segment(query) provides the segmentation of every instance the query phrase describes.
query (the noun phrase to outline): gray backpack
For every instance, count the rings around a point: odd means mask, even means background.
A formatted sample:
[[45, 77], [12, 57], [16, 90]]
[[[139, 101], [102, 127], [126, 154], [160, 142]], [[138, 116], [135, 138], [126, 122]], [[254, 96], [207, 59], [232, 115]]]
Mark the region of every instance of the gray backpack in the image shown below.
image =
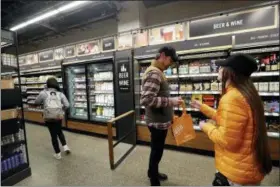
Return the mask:
[[45, 99], [44, 106], [44, 119], [59, 120], [63, 119], [64, 113], [63, 109], [63, 105], [61, 101], [61, 93], [56, 91], [45, 91], [47, 95], [47, 98]]

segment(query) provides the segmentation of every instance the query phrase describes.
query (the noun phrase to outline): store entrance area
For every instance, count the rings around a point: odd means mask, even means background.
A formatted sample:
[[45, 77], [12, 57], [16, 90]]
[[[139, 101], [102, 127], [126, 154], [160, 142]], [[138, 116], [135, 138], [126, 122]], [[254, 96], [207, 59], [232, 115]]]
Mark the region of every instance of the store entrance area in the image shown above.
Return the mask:
[[[110, 168], [108, 153], [108, 142], [106, 138], [101, 138], [93, 136], [82, 135], [77, 133], [65, 132], [68, 143], [72, 151], [72, 155], [62, 155], [62, 160], [57, 160], [52, 156], [53, 152], [50, 140], [50, 136], [47, 128], [43, 126], [27, 123], [26, 125], [30, 162], [32, 170], [32, 176], [27, 178], [16, 185], [27, 186], [149, 186], [150, 184], [146, 174], [150, 149], [146, 146], [138, 145], [126, 159], [113, 172]], [[168, 174], [169, 180], [161, 184], [165, 186], [192, 186], [211, 185], [215, 170], [214, 165], [214, 158], [212, 157], [189, 153], [170, 150], [166, 149], [160, 166], [160, 170]], [[279, 167], [274, 167], [270, 175], [266, 177], [262, 184], [266, 186], [279, 186]], [[121, 154], [128, 148], [124, 146], [119, 146], [120, 148], [116, 150], [116, 156]]]

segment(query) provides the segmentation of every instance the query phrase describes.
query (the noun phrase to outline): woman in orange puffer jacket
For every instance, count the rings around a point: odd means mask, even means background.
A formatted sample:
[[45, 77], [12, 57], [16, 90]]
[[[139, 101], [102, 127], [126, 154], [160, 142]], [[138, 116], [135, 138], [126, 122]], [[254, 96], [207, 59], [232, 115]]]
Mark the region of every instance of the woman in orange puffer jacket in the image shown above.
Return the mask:
[[210, 107], [197, 101], [192, 101], [192, 106], [200, 110], [204, 114], [216, 122], [216, 124], [209, 121], [200, 123], [200, 127], [209, 137], [215, 143], [215, 163], [217, 171], [213, 183], [214, 186], [221, 186], [238, 184], [241, 185], [258, 185], [263, 179], [266, 174], [270, 173], [272, 166], [268, 143], [267, 133], [265, 124], [264, 109], [262, 101], [249, 76], [257, 69], [257, 65], [254, 59], [250, 56], [241, 54], [230, 56], [226, 61], [217, 61], [216, 64], [220, 66], [218, 79], [222, 82], [222, 96], [217, 110]]

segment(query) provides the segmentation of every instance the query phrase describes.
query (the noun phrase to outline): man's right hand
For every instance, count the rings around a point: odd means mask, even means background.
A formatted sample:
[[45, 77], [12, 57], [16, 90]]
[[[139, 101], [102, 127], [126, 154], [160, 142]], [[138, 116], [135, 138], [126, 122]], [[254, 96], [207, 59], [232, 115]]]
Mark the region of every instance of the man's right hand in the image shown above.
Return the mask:
[[178, 106], [184, 103], [184, 100], [180, 97], [174, 97], [173, 99], [172, 97], [172, 102], [174, 106]]

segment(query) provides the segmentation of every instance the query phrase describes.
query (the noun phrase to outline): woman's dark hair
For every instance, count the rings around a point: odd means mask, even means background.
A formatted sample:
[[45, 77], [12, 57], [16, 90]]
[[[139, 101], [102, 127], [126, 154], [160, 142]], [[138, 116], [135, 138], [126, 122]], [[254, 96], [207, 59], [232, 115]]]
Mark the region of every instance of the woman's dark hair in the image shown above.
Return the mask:
[[47, 88], [53, 88], [57, 90], [58, 91], [60, 91], [59, 83], [58, 82], [55, 78], [51, 77], [52, 78], [48, 78], [47, 82], [46, 85], [47, 83]]
[[237, 88], [245, 98], [249, 105], [252, 111], [254, 127], [253, 128], [253, 136], [252, 147], [254, 151], [254, 155], [255, 159], [259, 166], [259, 170], [264, 174], [269, 174], [272, 169], [272, 164], [268, 142], [267, 132], [265, 123], [264, 108], [263, 103], [253, 83], [249, 77], [237, 74], [230, 68], [224, 66], [223, 70], [222, 85], [222, 94], [225, 94], [226, 88], [226, 83], [229, 79], [233, 87]]

